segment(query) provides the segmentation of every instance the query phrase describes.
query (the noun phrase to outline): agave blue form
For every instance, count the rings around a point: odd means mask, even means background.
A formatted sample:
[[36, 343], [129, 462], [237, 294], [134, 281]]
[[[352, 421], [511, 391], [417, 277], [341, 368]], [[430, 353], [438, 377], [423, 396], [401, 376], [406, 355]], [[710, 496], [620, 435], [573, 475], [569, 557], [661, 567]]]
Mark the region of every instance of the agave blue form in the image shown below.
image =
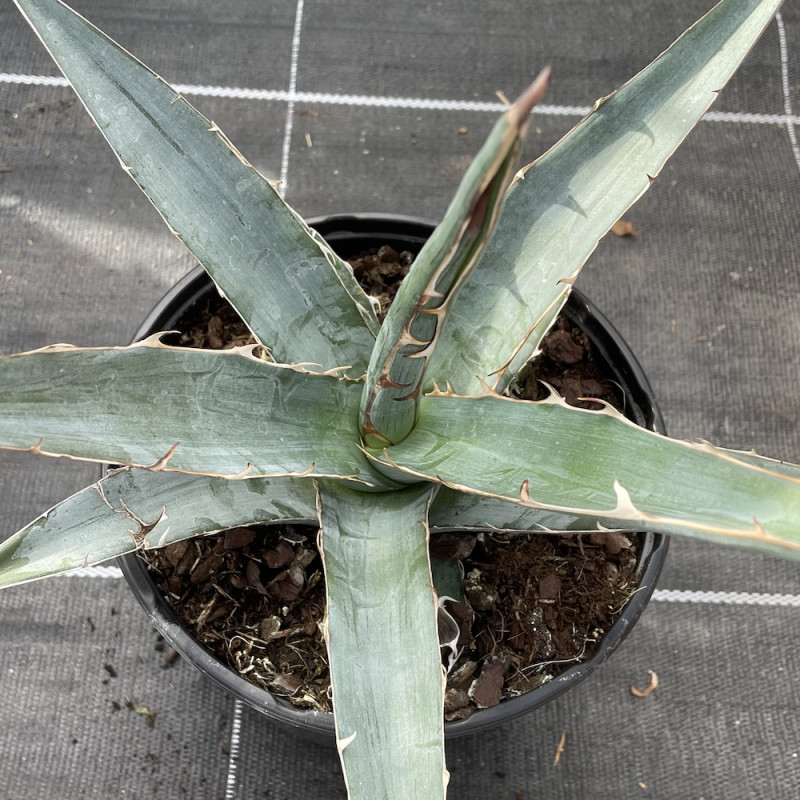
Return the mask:
[[[427, 541], [431, 525], [502, 526], [516, 531], [616, 527], [712, 539], [794, 557], [800, 556], [800, 468], [747, 453], [720, 450], [708, 444], [675, 441], [637, 427], [608, 407], [596, 412], [571, 408], [554, 395], [536, 403], [517, 400], [505, 391], [544, 337], [596, 243], [647, 188], [746, 55], [780, 5], [779, 0], [723, 0], [642, 72], [597, 105], [561, 142], [519, 172], [516, 164], [529, 113], [547, 87], [547, 69], [502, 116], [472, 163], [440, 225], [420, 253], [381, 326], [350, 268], [297, 215], [215, 125], [192, 108], [173, 88], [59, 0], [14, 0], [76, 91], [121, 163], [241, 315], [258, 344], [222, 352], [170, 347], [157, 335], [130, 346], [111, 348], [50, 347], [0, 359], [0, 447], [125, 466], [53, 508], [0, 545], [0, 585], [10, 585], [237, 525], [310, 518], [319, 520], [328, 602], [326, 625], [338, 745], [351, 798], [444, 798], [447, 781], [443, 748], [443, 680]], [[520, 430], [528, 432], [526, 449], [517, 448]]]

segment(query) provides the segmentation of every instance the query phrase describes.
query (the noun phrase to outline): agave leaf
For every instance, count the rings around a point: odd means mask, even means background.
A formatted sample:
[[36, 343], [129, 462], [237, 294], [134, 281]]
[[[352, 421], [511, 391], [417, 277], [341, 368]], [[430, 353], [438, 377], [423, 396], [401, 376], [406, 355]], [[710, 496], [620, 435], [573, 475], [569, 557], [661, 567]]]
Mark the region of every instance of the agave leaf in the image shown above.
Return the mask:
[[428, 800], [445, 797], [443, 719], [443, 678], [436, 621], [436, 602], [428, 558], [426, 517], [433, 487], [423, 486], [390, 493], [361, 493], [328, 481], [320, 481], [319, 502], [328, 608], [327, 633], [337, 740], [351, 800], [424, 798]]
[[[435, 498], [429, 513], [431, 531], [452, 529], [465, 530], [494, 530], [506, 532], [532, 533], [568, 533], [597, 532], [599, 523], [595, 517], [523, 506], [515, 502], [458, 491], [442, 487]], [[628, 521], [619, 520], [613, 529], [629, 531], [639, 530]], [[608, 520], [603, 527], [608, 527]]]
[[315, 491], [311, 480], [257, 478], [245, 481], [234, 481], [203, 476], [124, 469], [111, 474], [53, 507], [0, 545], [0, 586], [14, 585], [79, 567], [90, 566], [135, 550], [159, 547], [194, 536], [217, 532], [234, 526], [283, 520], [316, 520]]
[[465, 175], [442, 221], [420, 252], [389, 310], [376, 342], [366, 377], [361, 412], [361, 431], [366, 444], [376, 446], [402, 440], [412, 428], [416, 417], [421, 387], [427, 362], [434, 350], [451, 304], [461, 286], [478, 260], [495, 227], [507, 188], [513, 174], [531, 110], [544, 93], [550, 76], [547, 68], [498, 121]]
[[[0, 544], [0, 586], [11, 586], [81, 567], [92, 566], [139, 549], [154, 549], [194, 536], [218, 532], [234, 526], [269, 522], [316, 521], [316, 492], [312, 480], [299, 478], [254, 478], [242, 481], [172, 472], [157, 473], [138, 469], [121, 469], [64, 500]], [[521, 507], [512, 503], [445, 490], [441, 490], [431, 511], [431, 527], [496, 528], [519, 530], [567, 529], [569, 517]]]
[[763, 31], [780, 4], [780, 0], [723, 0], [642, 72], [610, 96], [599, 101], [591, 113], [547, 153], [521, 172], [512, 186], [493, 239], [454, 302], [448, 325], [443, 331], [427, 372], [427, 388], [447, 382], [461, 395], [481, 392], [481, 380], [502, 392], [533, 352], [565, 300], [571, 284], [602, 236], [648, 188], [670, 156], [707, 109]]
[[233, 477], [312, 474], [345, 477], [386, 486], [358, 449], [357, 420], [361, 385], [258, 359], [249, 347], [220, 351], [167, 347], [154, 337], [131, 347], [86, 349], [58, 346], [0, 359], [0, 446], [112, 463]]
[[197, 257], [257, 337], [280, 363], [308, 362], [321, 365], [323, 370], [350, 365], [353, 378], [364, 374], [378, 327], [371, 305], [346, 264], [286, 206], [272, 186], [238, 153], [217, 126], [201, 115], [170, 86], [79, 15], [57, 0], [14, 0], [73, 87], [128, 172], [159, 211], [172, 230]]
[[389, 474], [409, 480], [432, 479], [457, 489], [544, 510], [593, 519], [606, 526], [652, 530], [737, 544], [785, 556], [800, 557], [800, 467], [718, 449], [708, 444], [676, 441], [638, 427], [608, 407], [602, 411], [576, 410], [554, 396], [537, 403], [494, 396], [472, 397], [428, 396], [423, 399], [416, 428], [407, 439], [379, 456]]

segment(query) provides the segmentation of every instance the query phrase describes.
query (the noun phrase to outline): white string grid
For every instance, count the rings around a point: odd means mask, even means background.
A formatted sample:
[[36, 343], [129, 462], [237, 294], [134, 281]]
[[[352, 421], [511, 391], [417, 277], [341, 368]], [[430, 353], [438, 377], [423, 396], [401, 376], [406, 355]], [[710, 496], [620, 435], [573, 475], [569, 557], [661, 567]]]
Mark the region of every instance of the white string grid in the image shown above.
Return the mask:
[[281, 164], [279, 192], [282, 198], [288, 189], [288, 174], [289, 162], [296, 96], [297, 74], [299, 57], [300, 35], [302, 24], [304, 0], [298, 0], [294, 28], [291, 52], [289, 87], [286, 98], [287, 104], [287, 110]]
[[776, 15], [775, 19], [778, 33], [781, 62], [781, 81], [784, 98], [784, 110], [786, 118], [785, 123], [795, 162], [800, 170], [800, 148], [795, 129], [797, 122], [792, 113], [792, 107], [790, 91], [789, 71], [788, 46], [785, 28], [782, 15], [780, 11]]
[[238, 699], [234, 699], [233, 704], [233, 715], [231, 733], [229, 741], [229, 754], [225, 796], [223, 800], [234, 800], [236, 793], [238, 768], [241, 744], [241, 734], [243, 707], [242, 702]]
[[[382, 96], [261, 89], [172, 83], [176, 91], [182, 94], [201, 97], [298, 103], [440, 111], [465, 111], [495, 113], [502, 112], [507, 107], [499, 102], [488, 102], [408, 97], [386, 97]], [[737, 112], [706, 112], [703, 121], [791, 126], [800, 125], [800, 116], [793, 114], [789, 103], [785, 114], [764, 114]], [[65, 87], [70, 86], [64, 77], [5, 73], [0, 73], [0, 83], [42, 86]], [[585, 116], [591, 110], [589, 106], [555, 105], [542, 104], [536, 106], [534, 113], [546, 116]]]

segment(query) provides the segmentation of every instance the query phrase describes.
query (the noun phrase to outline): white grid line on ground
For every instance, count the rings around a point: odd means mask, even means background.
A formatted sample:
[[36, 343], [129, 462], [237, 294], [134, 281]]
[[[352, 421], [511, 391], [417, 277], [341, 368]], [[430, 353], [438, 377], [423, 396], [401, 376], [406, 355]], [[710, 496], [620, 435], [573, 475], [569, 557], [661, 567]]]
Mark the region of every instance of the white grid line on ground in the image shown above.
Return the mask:
[[[800, 595], [768, 593], [755, 593], [689, 590], [656, 589], [653, 594], [652, 600], [659, 602], [725, 605], [735, 606], [739, 605], [800, 607]], [[100, 566], [93, 566], [62, 573], [62, 577], [117, 578], [123, 577], [120, 569], [116, 567]]]
[[241, 730], [243, 705], [240, 700], [234, 698], [233, 705], [233, 715], [231, 733], [229, 741], [229, 752], [228, 769], [225, 796], [224, 800], [234, 800], [236, 791], [238, 767], [241, 742]]
[[[502, 112], [507, 107], [498, 102], [488, 102], [432, 99], [407, 97], [386, 97], [363, 95], [257, 89], [201, 85], [172, 84], [179, 93], [193, 96], [315, 104], [340, 105], [381, 108], [402, 108], [415, 110], [487, 112], [495, 113]], [[783, 114], [763, 114], [740, 112], [721, 112], [709, 111], [703, 117], [704, 121], [715, 122], [778, 125], [800, 126], [800, 116], [789, 111]], [[0, 73], [0, 83], [27, 85], [67, 87], [69, 83], [61, 77]], [[543, 104], [536, 107], [533, 115], [582, 117], [590, 111], [590, 106], [568, 106]]]
[[123, 577], [122, 571], [119, 567], [103, 565], [98, 565], [75, 569], [70, 571], [57, 574], [57, 577], [75, 577], [80, 578], [85, 577], [90, 578], [119, 579]]
[[795, 129], [795, 124], [792, 120], [792, 108], [789, 84], [789, 77], [788, 48], [786, 34], [782, 16], [779, 11], [775, 17], [778, 33], [781, 63], [781, 80], [784, 99], [784, 111], [787, 119], [785, 124], [795, 161], [800, 171], [800, 149]]
[[661, 602], [724, 605], [774, 606], [800, 607], [800, 595], [709, 591], [685, 590], [673, 590], [661, 589], [654, 592], [652, 597], [654, 601]]
[[291, 52], [289, 87], [287, 94], [287, 112], [284, 134], [281, 163], [279, 192], [282, 198], [288, 189], [288, 172], [294, 113], [301, 31], [304, 5], [304, 0], [298, 0], [296, 11]]

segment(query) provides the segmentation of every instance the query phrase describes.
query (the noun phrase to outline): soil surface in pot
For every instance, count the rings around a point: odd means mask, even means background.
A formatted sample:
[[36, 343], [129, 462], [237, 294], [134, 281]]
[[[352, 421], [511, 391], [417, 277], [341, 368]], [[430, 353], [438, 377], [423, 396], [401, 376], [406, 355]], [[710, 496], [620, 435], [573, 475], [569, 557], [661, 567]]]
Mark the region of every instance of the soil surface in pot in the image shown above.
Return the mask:
[[[637, 586], [637, 537], [614, 533], [571, 535], [534, 534], [509, 536], [494, 532], [434, 534], [430, 539], [432, 556], [462, 562], [465, 602], [448, 602], [440, 619], [441, 639], [452, 643], [442, 651], [449, 670], [445, 707], [446, 719], [455, 720], [533, 689], [570, 666], [589, 657]], [[324, 580], [314, 526], [271, 525], [234, 528], [221, 534], [181, 542], [145, 554], [153, 578], [182, 623], [200, 643], [251, 682], [284, 697], [297, 706], [331, 711], [327, 658], [321, 627], [325, 612]], [[562, 315], [546, 338], [541, 355], [519, 381], [518, 393], [530, 400], [546, 395], [542, 380], [575, 405], [588, 405], [582, 398], [595, 397], [621, 408], [619, 389], [593, 361], [589, 339]], [[358, 279], [385, 311], [414, 257], [383, 246], [350, 260]], [[253, 343], [248, 330], [227, 303], [221, 299], [204, 309], [196, 325], [181, 335], [180, 345], [218, 349]]]

